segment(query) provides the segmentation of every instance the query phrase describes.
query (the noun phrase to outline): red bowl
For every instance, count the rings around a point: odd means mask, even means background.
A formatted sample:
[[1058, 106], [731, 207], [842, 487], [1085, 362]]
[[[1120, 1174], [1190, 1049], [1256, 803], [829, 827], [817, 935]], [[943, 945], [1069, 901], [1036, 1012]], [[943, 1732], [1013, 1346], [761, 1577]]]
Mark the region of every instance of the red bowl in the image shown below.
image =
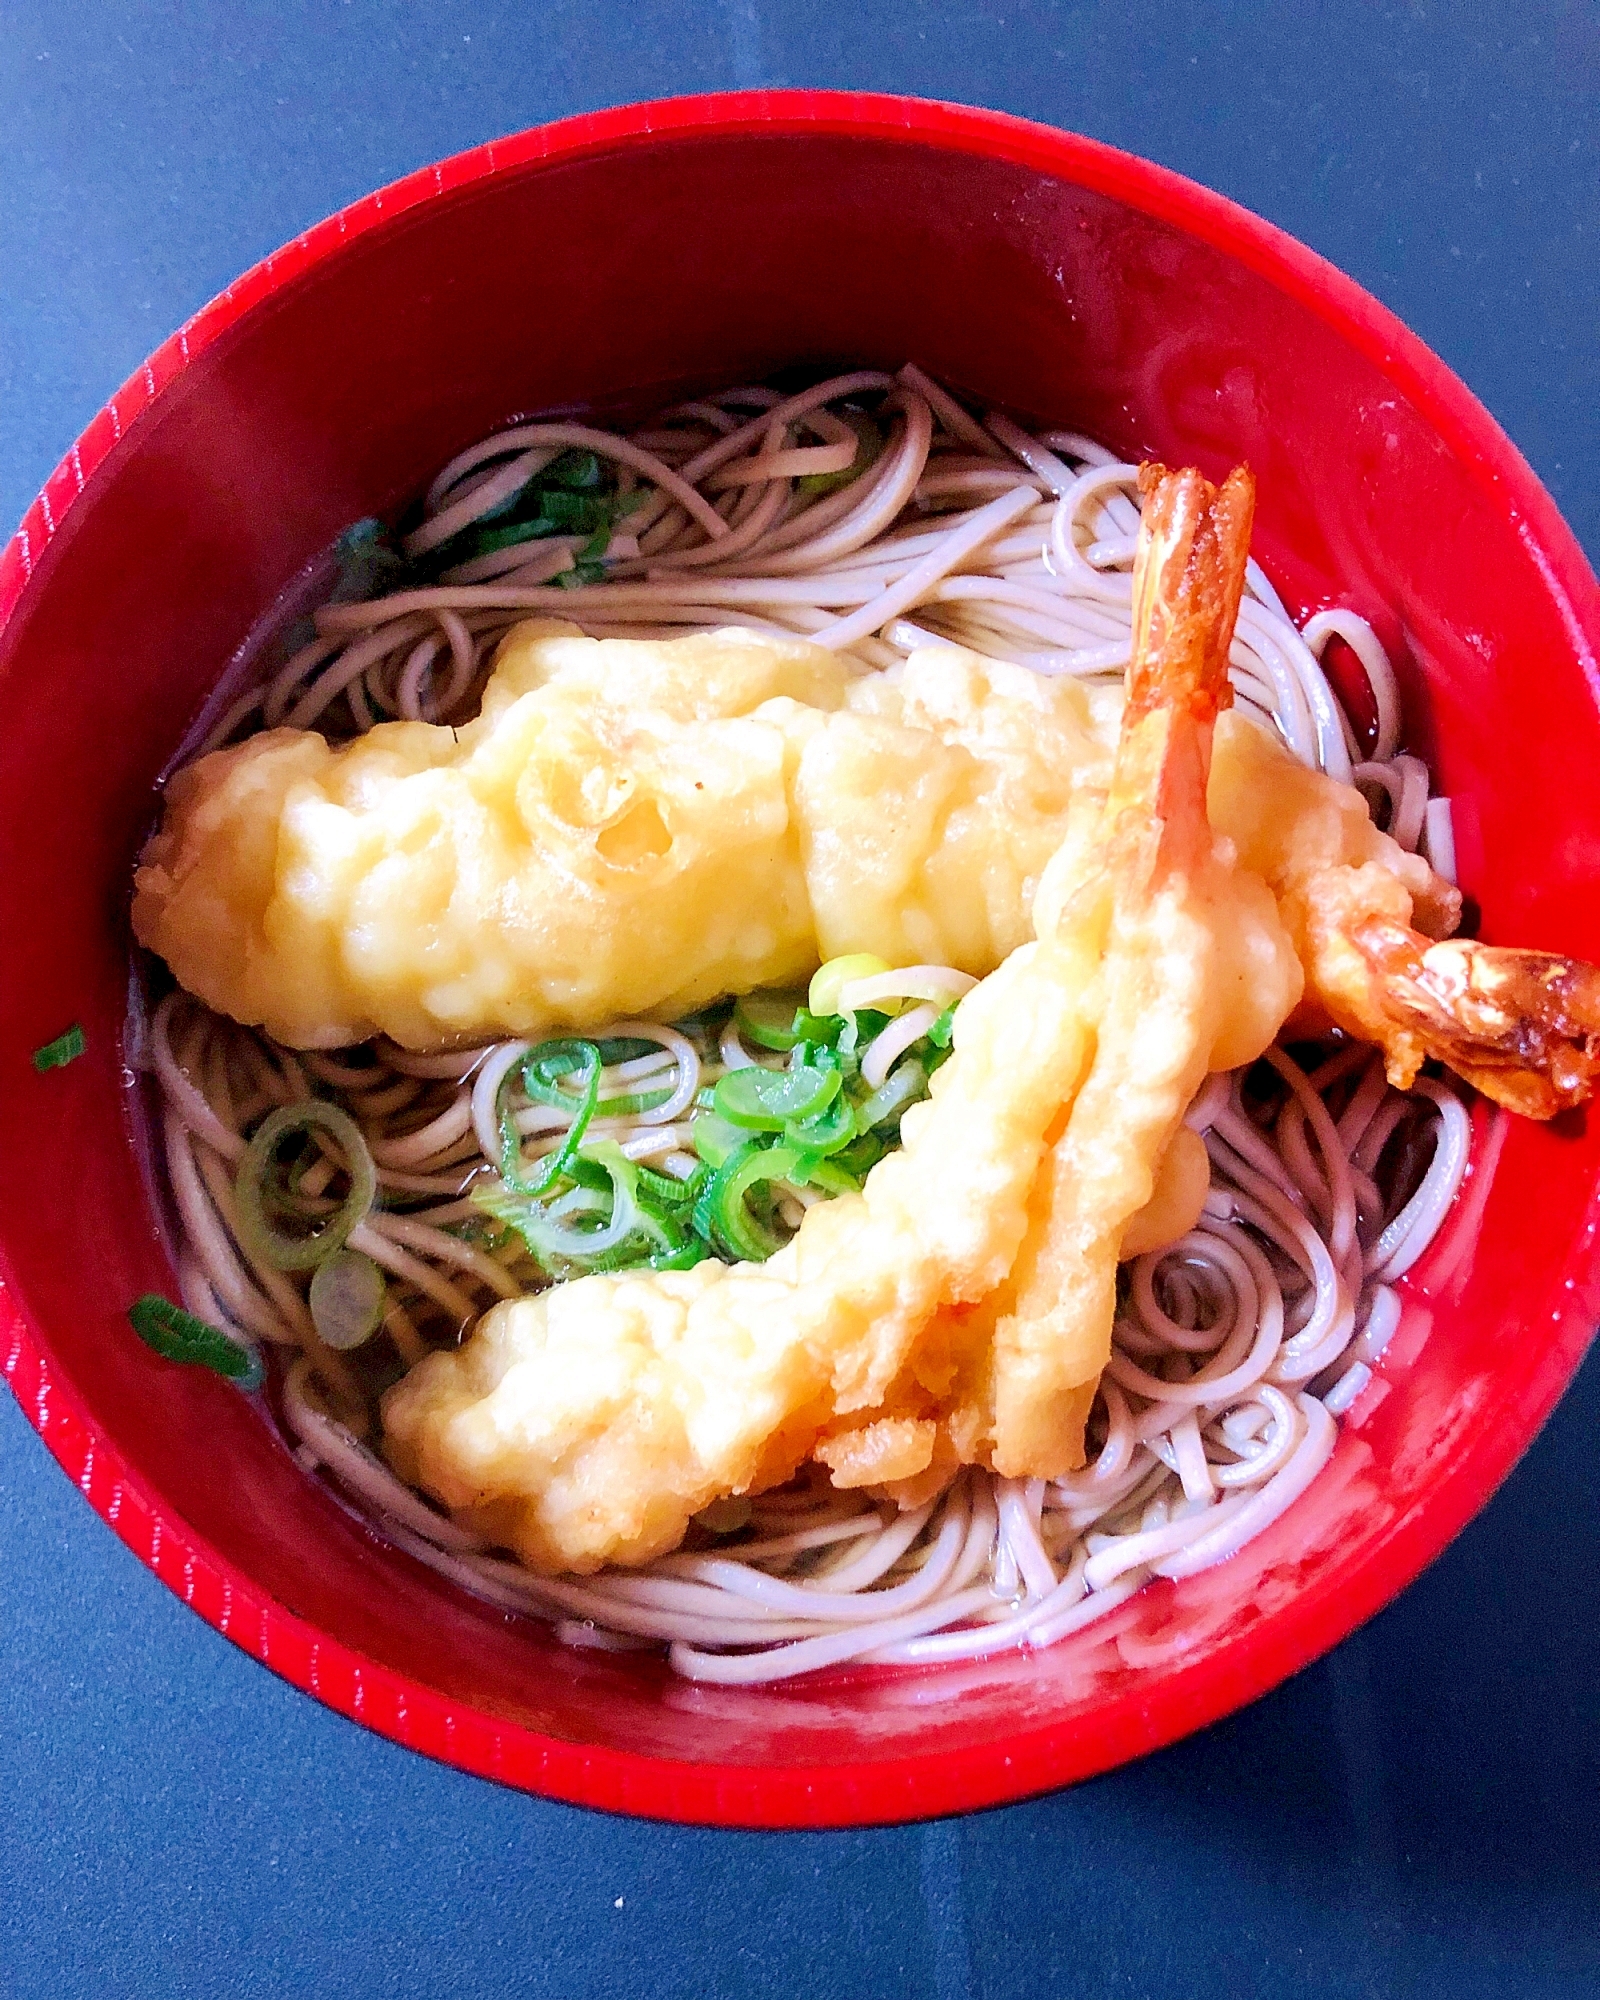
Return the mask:
[[[119, 1042], [128, 979], [125, 909], [132, 860], [152, 813], [151, 785], [222, 666], [275, 595], [352, 518], [393, 508], [457, 448], [523, 410], [634, 407], [795, 362], [918, 363], [960, 390], [1215, 473], [1244, 456], [1261, 480], [1256, 549], [1297, 613], [1344, 601], [1370, 617], [1402, 663], [1413, 735], [1456, 800], [1461, 867], [1488, 936], [1600, 957], [1600, 591], [1548, 495], [1471, 394], [1376, 302], [1304, 248], [1218, 197], [1108, 147], [994, 114], [884, 97], [786, 91], [635, 106], [526, 133], [425, 170], [317, 227], [243, 278], [166, 343], [88, 428], [0, 558], [0, 936], [0, 1362], [41, 1434], [93, 1506], [185, 1602], [258, 1659], [347, 1716], [462, 1768], [566, 1799], [669, 1818], [760, 1826], [878, 1822], [989, 1804], [1099, 1772], [1237, 1708], [1328, 1648], [1415, 1577], [1497, 1487], [1577, 1367], [1600, 1306], [1600, 1143], [1593, 1119], [1544, 1128], [1480, 1116], [1473, 1174], [1440, 1241], [1408, 1282], [1403, 1326], [1310, 1494], [1239, 1557], [1182, 1585], [1154, 1585], [1109, 1621], [1048, 1651], [944, 1670], [840, 1673], [767, 1693], [683, 1685], [654, 1661], [577, 1653], [463, 1595], [366, 1532], [294, 1464], [252, 1405], [217, 1378], [156, 1360], [122, 1317], [134, 1295], [174, 1284], [149, 1202]], [[29, 1053], [76, 1019], [89, 1036], [83, 1060], [36, 1076]]]

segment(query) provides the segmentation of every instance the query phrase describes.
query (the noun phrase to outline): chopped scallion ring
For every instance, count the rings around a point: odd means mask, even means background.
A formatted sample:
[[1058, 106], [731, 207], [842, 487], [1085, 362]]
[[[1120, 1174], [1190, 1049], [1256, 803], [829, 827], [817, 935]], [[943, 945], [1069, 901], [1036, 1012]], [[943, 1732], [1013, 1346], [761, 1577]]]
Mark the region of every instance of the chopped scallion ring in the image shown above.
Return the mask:
[[[274, 1268], [289, 1271], [313, 1269], [338, 1250], [370, 1211], [376, 1194], [376, 1169], [360, 1129], [345, 1112], [324, 1101], [314, 1099], [274, 1109], [253, 1135], [241, 1160], [234, 1185], [244, 1249]], [[331, 1215], [323, 1216], [297, 1203], [288, 1188], [275, 1185], [277, 1152], [286, 1139], [324, 1130], [342, 1151], [351, 1185], [348, 1194]], [[298, 1212], [314, 1228], [303, 1234], [289, 1234], [275, 1226], [268, 1214], [269, 1202], [282, 1213]]]
[[802, 1039], [797, 1016], [803, 1006], [798, 996], [784, 993], [758, 992], [741, 997], [735, 1005], [735, 1023], [741, 1036], [747, 1043], [775, 1052], [788, 1052]]
[[369, 1256], [343, 1247], [328, 1255], [316, 1268], [309, 1287], [309, 1304], [314, 1325], [323, 1342], [331, 1349], [342, 1352], [358, 1348], [376, 1332], [384, 1317], [386, 1284], [383, 1272]]
[[262, 1380], [261, 1362], [254, 1351], [235, 1342], [219, 1329], [180, 1308], [162, 1296], [154, 1293], [141, 1296], [128, 1310], [128, 1318], [140, 1340], [163, 1357], [176, 1362], [207, 1367], [249, 1390], [259, 1387]]
[[75, 1022], [59, 1036], [34, 1051], [32, 1058], [33, 1066], [40, 1073], [65, 1066], [83, 1055], [86, 1050], [86, 1037], [81, 1026]]
[[789, 1146], [765, 1146], [755, 1141], [729, 1157], [713, 1176], [695, 1205], [694, 1222], [698, 1231], [738, 1260], [763, 1262], [782, 1246], [782, 1238], [758, 1220], [749, 1208], [746, 1197], [759, 1186], [785, 1180], [799, 1164], [799, 1154]]
[[823, 1016], [841, 1012], [840, 995], [844, 987], [852, 982], [877, 977], [892, 971], [887, 962], [873, 954], [857, 953], [839, 956], [825, 962], [813, 976], [808, 995], [808, 1008], [812, 1014]]
[[842, 1080], [837, 1069], [804, 1067], [785, 1070], [770, 1070], [752, 1066], [729, 1072], [715, 1086], [713, 1101], [716, 1114], [729, 1124], [755, 1131], [782, 1131], [791, 1120], [811, 1118], [821, 1114], [839, 1094]]

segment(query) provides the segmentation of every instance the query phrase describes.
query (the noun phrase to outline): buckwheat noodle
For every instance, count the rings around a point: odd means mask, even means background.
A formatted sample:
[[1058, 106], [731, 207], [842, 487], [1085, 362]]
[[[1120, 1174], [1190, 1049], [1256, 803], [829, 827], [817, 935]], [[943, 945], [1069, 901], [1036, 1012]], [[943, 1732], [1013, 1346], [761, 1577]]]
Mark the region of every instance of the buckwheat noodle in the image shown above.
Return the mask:
[[[420, 1056], [381, 1041], [336, 1053], [293, 1051], [217, 1015], [178, 990], [135, 1027], [136, 1052], [156, 1077], [185, 1304], [244, 1344], [278, 1352], [282, 1412], [307, 1472], [320, 1469], [386, 1538], [482, 1599], [551, 1622], [566, 1643], [609, 1650], [664, 1646], [678, 1672], [703, 1681], [753, 1685], [848, 1662], [921, 1664], [1047, 1644], [1115, 1609], [1153, 1576], [1182, 1577], [1226, 1559], [1294, 1504], [1332, 1454], [1338, 1420], [1366, 1387], [1400, 1316], [1395, 1283], [1435, 1234], [1466, 1170], [1470, 1122], [1460, 1095], [1430, 1078], [1399, 1094], [1370, 1049], [1336, 1044], [1305, 1063], [1280, 1046], [1247, 1071], [1212, 1078], [1188, 1114], [1211, 1157], [1211, 1187], [1198, 1226], [1173, 1247], [1131, 1261], [1081, 1470], [1059, 1480], [1009, 1480], [969, 1467], [933, 1503], [903, 1515], [807, 1472], [785, 1489], [707, 1509], [684, 1548], [641, 1569], [548, 1580], [488, 1547], [398, 1480], [372, 1448], [376, 1394], [488, 1306], [544, 1282], [520, 1244], [485, 1249], [460, 1231], [480, 1216], [469, 1191], [500, 1156], [496, 1100], [529, 1046], [519, 1041]], [[869, 672], [941, 643], [1114, 690], [1129, 659], [1138, 469], [1074, 432], [1029, 433], [997, 411], [978, 418], [915, 367], [840, 375], [792, 396], [752, 385], [670, 408], [627, 436], [573, 423], [525, 423], [484, 440], [442, 468], [404, 545], [409, 556], [435, 549], [504, 502], [563, 450], [593, 451], [638, 500], [611, 531], [599, 582], [582, 536], [545, 536], [457, 563], [431, 585], [318, 608], [314, 634], [223, 707], [195, 755], [265, 725], [357, 734], [390, 717], [456, 722], [475, 714], [499, 639], [520, 619], [547, 612], [598, 636], [661, 637], [733, 626], [807, 638]], [[1449, 801], [1430, 798], [1427, 767], [1402, 752], [1399, 690], [1378, 635], [1351, 610], [1325, 610], [1299, 630], [1253, 560], [1230, 662], [1236, 698], [1309, 763], [1359, 787], [1394, 838], [1454, 877]], [[259, 1120], [319, 1094], [354, 1118], [375, 1173], [379, 1198], [348, 1239], [388, 1276], [382, 1332], [357, 1352], [333, 1352], [318, 1335], [300, 1278], [263, 1263], [240, 1230], [233, 1173]], [[693, 1170], [688, 1118], [700, 1088], [760, 1059], [725, 1011], [688, 1024], [616, 1022], [601, 1032], [645, 1051], [605, 1065], [590, 1133], [667, 1175]], [[1376, 736], [1365, 754], [1321, 664], [1333, 637], [1350, 647], [1369, 684]], [[573, 1111], [511, 1094], [526, 1161], [558, 1148]], [[934, 1017], [926, 1003], [894, 1019], [862, 1057], [874, 1089]], [[882, 447], [850, 483], [816, 492], [854, 463], [863, 414]], [[783, 1188], [779, 1212], [793, 1229], [815, 1190]], [[333, 1141], [314, 1197], [348, 1166]]]

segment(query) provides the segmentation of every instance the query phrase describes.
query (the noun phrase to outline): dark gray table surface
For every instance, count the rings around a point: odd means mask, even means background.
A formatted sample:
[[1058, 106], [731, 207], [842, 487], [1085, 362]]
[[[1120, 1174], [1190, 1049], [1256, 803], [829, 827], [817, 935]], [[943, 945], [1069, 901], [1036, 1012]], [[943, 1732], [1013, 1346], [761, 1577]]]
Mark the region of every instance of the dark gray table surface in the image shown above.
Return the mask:
[[[1577, 1996], [1600, 1992], [1600, 1585], [1600, 1369], [1593, 1360], [1493, 1506], [1394, 1608], [1276, 1694], [1191, 1741], [1073, 1792], [955, 1822], [856, 1834], [757, 1836], [664, 1828], [541, 1803], [431, 1765], [332, 1716], [235, 1652], [143, 1571], [63, 1479], [9, 1398], [0, 1394], [0, 1985], [4, 2000], [559, 1995], [975, 2000], [1126, 1995]], [[1595, 310], [1600, 9], [1581, 0], [1516, 4], [1126, 0], [722, 0], [274, 0], [119, 6], [112, 0], [5, 0], [0, 10], [0, 530], [10, 526], [82, 425], [151, 347], [244, 267], [336, 206], [420, 164], [496, 134], [607, 102], [777, 82], [891, 89], [989, 104], [1109, 139], [1216, 186], [1302, 237], [1378, 293], [1467, 379], [1534, 463], [1592, 555], [1600, 554], [1600, 325]]]

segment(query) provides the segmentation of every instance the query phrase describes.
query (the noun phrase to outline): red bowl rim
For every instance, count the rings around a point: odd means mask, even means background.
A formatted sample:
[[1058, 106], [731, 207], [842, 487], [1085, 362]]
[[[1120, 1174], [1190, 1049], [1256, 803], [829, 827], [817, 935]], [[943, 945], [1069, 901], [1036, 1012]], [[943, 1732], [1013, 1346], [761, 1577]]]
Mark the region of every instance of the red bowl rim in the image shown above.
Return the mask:
[[[788, 1767], [679, 1762], [558, 1739], [447, 1699], [328, 1636], [271, 1597], [163, 1504], [130, 1467], [51, 1358], [47, 1338], [0, 1279], [0, 1369], [46, 1445], [98, 1513], [157, 1576], [218, 1631], [300, 1689], [384, 1736], [463, 1770], [561, 1800], [674, 1821], [768, 1828], [886, 1823], [990, 1806], [1094, 1775], [1197, 1729], [1264, 1693], [1337, 1643], [1401, 1591], [1487, 1501], [1528, 1445], [1583, 1357], [1600, 1309], [1599, 1197], [1565, 1277], [1566, 1305], [1518, 1387], [1427, 1495], [1369, 1550], [1332, 1601], [1293, 1600], [1236, 1645], [1183, 1666], [1152, 1691], [1123, 1695], [1097, 1714], [1094, 1732], [1066, 1722], [1027, 1729], [1006, 1740], [916, 1758]], [[163, 343], [94, 418], [49, 479], [0, 556], [0, 629], [16, 611], [43, 552], [104, 458], [192, 360], [265, 299], [360, 234], [442, 194], [510, 169], [611, 150], [661, 134], [833, 133], [928, 145], [1036, 168], [1116, 199], [1226, 253], [1324, 320], [1386, 375], [1449, 446], [1536, 561], [1560, 609], [1573, 652], [1600, 700], [1600, 667], [1580, 605], [1599, 629], [1595, 579], [1576, 540], [1525, 460], [1465, 385], [1398, 319], [1343, 273], [1275, 226], [1180, 175], [1100, 142], [993, 111], [892, 95], [815, 90], [716, 93], [612, 108], [497, 139], [415, 172], [319, 223], [242, 275]]]

